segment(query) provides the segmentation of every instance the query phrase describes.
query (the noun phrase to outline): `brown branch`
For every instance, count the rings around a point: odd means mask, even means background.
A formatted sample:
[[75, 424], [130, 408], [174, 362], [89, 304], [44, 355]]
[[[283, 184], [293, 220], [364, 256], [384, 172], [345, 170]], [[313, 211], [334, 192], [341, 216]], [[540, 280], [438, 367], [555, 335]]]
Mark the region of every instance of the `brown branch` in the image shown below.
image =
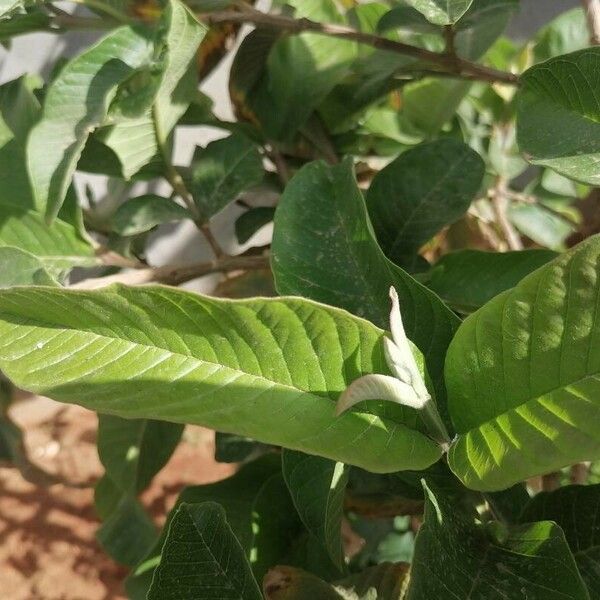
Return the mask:
[[508, 219], [507, 214], [508, 203], [507, 182], [503, 177], [498, 177], [496, 185], [494, 189], [490, 191], [492, 204], [497, 223], [503, 234], [509, 250], [523, 250], [523, 244], [520, 236]]
[[169, 148], [167, 146], [166, 133], [160, 129], [160, 119], [157, 113], [157, 105], [155, 104], [152, 110], [152, 117], [157, 144], [162, 158], [165, 169], [165, 176], [175, 193], [181, 197], [189, 211], [193, 215], [195, 224], [204, 236], [216, 257], [219, 258], [226, 255], [214, 236], [208, 224], [201, 214], [194, 200], [178, 170], [175, 167], [172, 162]]
[[590, 45], [600, 45], [600, 0], [582, 0], [582, 4], [586, 14], [590, 36]]
[[70, 288], [81, 289], [98, 289], [116, 283], [120, 283], [128, 285], [141, 285], [153, 283], [161, 283], [174, 286], [212, 273], [242, 270], [254, 270], [265, 269], [269, 267], [269, 257], [262, 255], [257, 256], [247, 255], [240, 256], [224, 256], [211, 261], [186, 265], [170, 265], [159, 267], [148, 267], [97, 278], [92, 278], [73, 284]]
[[296, 19], [284, 16], [262, 12], [240, 4], [239, 10], [225, 11], [199, 15], [202, 20], [210, 25], [225, 23], [251, 23], [257, 26], [276, 28], [294, 33], [311, 32], [356, 42], [371, 46], [375, 48], [410, 56], [442, 67], [445, 71], [461, 77], [466, 75], [485, 81], [518, 85], [519, 77], [512, 73], [501, 71], [475, 63], [447, 53], [438, 53], [387, 38], [363, 32], [337, 24], [321, 23], [304, 18]]

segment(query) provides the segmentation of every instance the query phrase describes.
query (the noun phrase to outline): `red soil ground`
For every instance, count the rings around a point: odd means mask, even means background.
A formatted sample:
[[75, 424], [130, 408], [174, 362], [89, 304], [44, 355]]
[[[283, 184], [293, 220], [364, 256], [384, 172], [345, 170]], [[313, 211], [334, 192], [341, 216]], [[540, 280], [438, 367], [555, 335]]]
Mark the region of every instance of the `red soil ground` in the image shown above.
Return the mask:
[[[126, 569], [117, 565], [106, 556], [93, 536], [99, 524], [93, 508], [93, 484], [103, 472], [95, 448], [96, 415], [82, 408], [58, 404], [44, 398], [35, 397], [22, 400], [11, 408], [11, 416], [26, 433], [25, 441], [30, 459], [46, 471], [61, 478], [66, 484], [43, 485], [27, 481], [17, 469], [0, 466], [0, 600], [120, 600], [125, 598], [121, 584], [127, 573]], [[195, 427], [186, 429], [183, 441], [170, 461], [143, 496], [143, 500], [160, 525], [180, 491], [186, 484], [212, 482], [228, 476], [233, 470], [232, 466], [213, 461], [214, 437], [210, 431]]]

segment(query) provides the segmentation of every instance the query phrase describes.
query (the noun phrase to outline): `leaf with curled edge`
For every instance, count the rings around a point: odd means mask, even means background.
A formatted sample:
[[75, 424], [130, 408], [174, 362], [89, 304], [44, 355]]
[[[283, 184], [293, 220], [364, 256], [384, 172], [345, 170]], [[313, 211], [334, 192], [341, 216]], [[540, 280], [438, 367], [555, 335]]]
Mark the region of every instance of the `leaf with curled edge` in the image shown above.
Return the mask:
[[215, 299], [164, 287], [132, 288], [117, 286], [97, 291], [83, 291], [42, 288], [16, 288], [0, 291], [0, 366], [5, 374], [21, 387], [62, 401], [77, 403], [97, 411], [130, 418], [145, 418], [197, 424], [352, 464], [377, 472], [425, 468], [440, 458], [441, 449], [418, 430], [420, 423], [416, 411], [389, 403], [370, 403], [364, 410], [335, 417], [335, 400], [351, 381], [370, 372], [388, 373], [382, 346], [383, 332], [370, 323], [334, 308], [299, 298], [258, 299], [235, 301]]

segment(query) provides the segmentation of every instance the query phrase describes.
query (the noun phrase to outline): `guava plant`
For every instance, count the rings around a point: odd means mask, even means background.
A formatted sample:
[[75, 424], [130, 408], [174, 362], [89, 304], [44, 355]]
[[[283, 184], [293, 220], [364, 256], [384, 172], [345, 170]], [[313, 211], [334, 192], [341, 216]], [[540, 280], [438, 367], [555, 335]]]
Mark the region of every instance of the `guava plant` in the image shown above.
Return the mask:
[[[600, 1], [590, 0], [550, 22], [525, 44], [503, 35], [519, 0], [275, 0], [270, 4], [222, 0], [79, 0], [76, 14], [63, 1], [1, 0], [0, 38], [9, 51], [12, 37], [35, 32], [93, 31], [97, 41], [55, 67], [46, 80], [31, 73], [0, 86], [0, 355], [5, 405], [0, 431], [2, 457], [22, 466], [23, 448], [8, 407], [15, 387], [98, 411], [98, 453], [106, 471], [94, 489], [101, 544], [115, 560], [131, 568], [126, 587], [131, 599], [356, 600], [594, 599], [600, 597], [600, 416], [600, 224], [598, 216], [600, 168]], [[216, 429], [216, 460], [241, 464], [234, 476], [217, 483], [187, 487], [159, 533], [138, 497], [176, 449], [186, 423]], [[157, 238], [176, 240], [172, 223], [193, 222], [214, 259], [200, 263], [153, 264], [150, 251]], [[232, 57], [228, 90], [237, 120], [223, 120], [198, 86], [225, 56]], [[190, 162], [181, 164], [173, 159], [181, 126], [198, 136], [201, 126], [219, 130], [219, 140], [197, 147]], [[215, 273], [215, 294], [204, 296], [176, 286]], [[107, 196], [80, 183], [85, 172], [105, 176]], [[216, 215], [230, 224], [231, 236], [214, 232]]]

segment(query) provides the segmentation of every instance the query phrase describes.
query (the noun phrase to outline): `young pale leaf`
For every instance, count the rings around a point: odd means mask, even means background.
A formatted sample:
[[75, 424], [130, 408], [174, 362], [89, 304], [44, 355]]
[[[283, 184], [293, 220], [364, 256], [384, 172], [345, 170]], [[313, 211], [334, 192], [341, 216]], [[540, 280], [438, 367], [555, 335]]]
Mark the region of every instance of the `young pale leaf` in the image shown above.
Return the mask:
[[517, 285], [521, 279], [558, 256], [555, 252], [544, 250], [528, 250], [502, 253], [473, 250], [463, 250], [444, 255], [421, 280], [457, 311], [468, 314], [476, 310], [500, 293]]
[[481, 187], [485, 166], [479, 155], [462, 142], [452, 139], [444, 139], [420, 145], [402, 154], [375, 176], [366, 195], [367, 207], [379, 242], [386, 255], [399, 265], [409, 261], [420, 248], [445, 226], [455, 221], [465, 213]]
[[225, 598], [233, 600], [262, 600], [262, 596], [241, 546], [231, 530], [222, 507], [212, 502], [199, 504], [181, 504], [170, 524], [168, 534], [163, 549], [161, 562], [154, 575], [152, 584], [147, 596], [148, 600], [175, 600], [183, 598], [201, 598], [205, 600], [219, 600]]
[[339, 165], [329, 166], [322, 162], [314, 162], [302, 168], [287, 186], [276, 211], [273, 244], [273, 269], [279, 293], [302, 295], [344, 308], [355, 314], [366, 317], [378, 325], [387, 328], [389, 320], [389, 287], [394, 286], [399, 296], [407, 335], [424, 353], [429, 373], [433, 380], [441, 410], [445, 415], [445, 392], [442, 380], [443, 366], [446, 350], [459, 322], [458, 318], [441, 302], [439, 298], [386, 258], [375, 240], [363, 198], [354, 178], [352, 162], [348, 160]]
[[600, 105], [596, 92], [600, 86], [600, 47], [593, 47], [551, 59], [526, 71], [521, 77], [522, 85], [519, 92], [517, 123], [518, 143], [521, 150], [531, 163], [551, 168], [570, 178], [593, 185], [600, 185]]
[[120, 206], [113, 217], [113, 229], [118, 233], [125, 236], [129, 236], [147, 232], [159, 224], [192, 218], [188, 210], [169, 199], [152, 194], [147, 194], [129, 200]]
[[447, 598], [498, 600], [509, 598], [543, 598], [549, 600], [590, 600], [562, 531], [556, 524], [549, 521], [537, 522], [508, 529], [496, 523], [486, 528], [475, 524], [474, 515], [465, 514], [443, 495], [425, 486], [426, 494], [425, 520], [417, 535], [407, 600]]
[[354, 412], [335, 418], [335, 400], [348, 384], [365, 373], [388, 372], [382, 348], [383, 332], [371, 324], [345, 312], [302, 299], [259, 299], [244, 301], [219, 300], [163, 287], [130, 288], [118, 286], [92, 292], [43, 288], [13, 288], [0, 291], [0, 368], [19, 386], [63, 401], [79, 403], [96, 411], [131, 418], [147, 418], [197, 424], [361, 466], [377, 472], [424, 468], [439, 459], [440, 449], [417, 430], [417, 415], [390, 403], [373, 404], [368, 408], [378, 413]]
[[430, 22], [439, 25], [451, 25], [455, 23], [462, 17], [472, 4], [474, 0], [407, 0], [407, 3], [423, 14]]
[[340, 415], [358, 404], [367, 400], [385, 400], [418, 409], [424, 408], [424, 399], [420, 398], [411, 386], [401, 381], [395, 377], [378, 374], [368, 374], [352, 382], [340, 397], [336, 406], [336, 414]]
[[284, 477], [298, 514], [309, 532], [316, 537], [326, 550], [334, 565], [341, 570], [343, 565], [343, 557], [341, 528], [344, 509], [344, 497], [349, 471], [348, 467], [342, 463], [285, 449], [282, 455], [282, 468]]
[[0, 248], [0, 288], [12, 287], [22, 285], [38, 285], [57, 286], [59, 285], [55, 278], [47, 271], [42, 261], [32, 254], [21, 249], [9, 246], [4, 246]]
[[513, 289], [500, 294], [464, 321], [449, 348], [446, 363], [446, 378], [449, 408], [458, 436], [449, 453], [449, 466], [468, 487], [481, 490], [499, 490], [532, 476], [555, 470], [572, 463], [600, 458], [600, 433], [596, 425], [600, 412], [600, 321], [594, 317], [600, 298], [598, 263], [600, 259], [600, 236], [594, 236], [526, 277]]
[[112, 32], [68, 63], [48, 88], [40, 121], [32, 130], [27, 144], [27, 162], [36, 204], [52, 220], [56, 217], [63, 202], [77, 163], [89, 134], [104, 123], [111, 103], [120, 85], [142, 68], [149, 66], [153, 56], [153, 44], [150, 35], [128, 26], [124, 26]]
[[552, 492], [541, 492], [532, 499], [521, 515], [521, 522], [525, 523], [540, 520], [553, 521], [563, 529], [567, 541], [573, 553], [579, 570], [592, 598], [600, 597], [600, 530], [598, 524], [600, 520], [600, 485], [578, 485], [564, 487]]
[[226, 138], [209, 143], [206, 148], [197, 148], [192, 161], [190, 190], [203, 218], [207, 220], [220, 211], [244, 191], [261, 182], [264, 176], [264, 170], [261, 157], [256, 145], [242, 134], [234, 134]]

